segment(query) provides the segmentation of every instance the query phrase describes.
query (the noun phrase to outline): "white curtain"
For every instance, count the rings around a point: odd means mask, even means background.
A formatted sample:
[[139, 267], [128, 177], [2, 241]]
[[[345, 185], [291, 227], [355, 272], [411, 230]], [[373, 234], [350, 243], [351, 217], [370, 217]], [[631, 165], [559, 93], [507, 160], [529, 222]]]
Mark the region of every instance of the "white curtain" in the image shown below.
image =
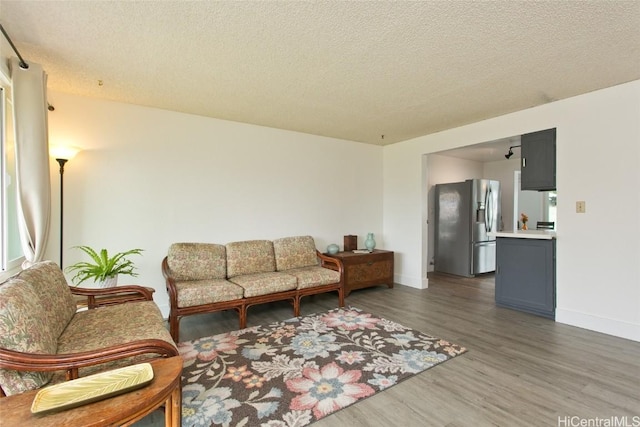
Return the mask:
[[49, 166], [47, 105], [46, 96], [46, 74], [41, 65], [31, 62], [28, 69], [21, 69], [18, 59], [14, 57], [10, 59], [11, 70], [15, 139], [16, 168], [18, 200], [17, 200], [21, 242], [26, 261], [22, 264], [24, 268], [43, 259], [49, 230], [51, 203], [50, 175]]

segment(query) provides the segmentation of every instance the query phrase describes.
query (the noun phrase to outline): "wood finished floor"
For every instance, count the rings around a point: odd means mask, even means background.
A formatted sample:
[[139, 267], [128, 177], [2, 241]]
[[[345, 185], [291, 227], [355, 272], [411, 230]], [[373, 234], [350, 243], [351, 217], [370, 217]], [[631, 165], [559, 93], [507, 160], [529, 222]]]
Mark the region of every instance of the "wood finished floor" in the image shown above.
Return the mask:
[[[466, 347], [468, 352], [325, 418], [313, 425], [318, 427], [337, 426], [569, 426], [586, 419], [617, 417], [630, 425], [640, 426], [640, 343], [557, 323], [540, 317], [497, 307], [494, 302], [494, 277], [490, 275], [469, 279], [434, 273], [429, 275], [429, 289], [421, 290], [398, 285], [393, 289], [378, 287], [355, 291], [345, 300], [347, 304]], [[187, 317], [181, 321], [181, 341], [238, 329], [237, 316], [233, 311]], [[249, 308], [248, 326], [283, 320], [293, 316], [289, 303], [282, 302]], [[337, 307], [337, 295], [327, 294], [302, 299], [302, 316]], [[135, 425], [140, 427], [164, 425], [162, 415], [156, 412]]]

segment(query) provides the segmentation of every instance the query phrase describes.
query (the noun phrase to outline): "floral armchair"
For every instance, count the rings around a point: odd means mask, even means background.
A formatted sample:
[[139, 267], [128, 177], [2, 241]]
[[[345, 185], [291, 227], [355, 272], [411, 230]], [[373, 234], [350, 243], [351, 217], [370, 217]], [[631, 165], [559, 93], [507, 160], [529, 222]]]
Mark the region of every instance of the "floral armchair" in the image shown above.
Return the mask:
[[[76, 288], [68, 286], [62, 271], [55, 263], [47, 261], [33, 265], [0, 285], [0, 397], [16, 394], [59, 382], [122, 366], [130, 365], [154, 357], [165, 357], [179, 355], [176, 346], [165, 326], [164, 320], [149, 291], [141, 286], [124, 286], [107, 289]], [[95, 296], [107, 296], [116, 293], [129, 293], [145, 300], [101, 307], [95, 301]], [[74, 294], [93, 299], [88, 310], [78, 311]]]

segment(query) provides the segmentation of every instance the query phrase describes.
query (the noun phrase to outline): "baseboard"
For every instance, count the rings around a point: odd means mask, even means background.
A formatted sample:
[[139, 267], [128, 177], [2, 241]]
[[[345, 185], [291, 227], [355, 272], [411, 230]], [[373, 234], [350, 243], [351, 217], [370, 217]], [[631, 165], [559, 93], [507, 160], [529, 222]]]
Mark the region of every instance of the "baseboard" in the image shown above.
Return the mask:
[[415, 278], [394, 274], [394, 283], [397, 283], [406, 286], [418, 289], [424, 289], [428, 288], [428, 278], [423, 278], [420, 280], [416, 280]]
[[586, 329], [640, 342], [640, 325], [632, 323], [601, 317], [575, 311], [556, 308], [556, 321], [561, 323]]

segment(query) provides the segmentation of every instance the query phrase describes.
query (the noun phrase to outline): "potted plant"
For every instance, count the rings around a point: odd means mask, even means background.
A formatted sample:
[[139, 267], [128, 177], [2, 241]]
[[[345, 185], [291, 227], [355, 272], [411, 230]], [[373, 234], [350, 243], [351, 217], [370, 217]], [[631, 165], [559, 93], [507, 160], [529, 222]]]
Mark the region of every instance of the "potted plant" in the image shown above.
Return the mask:
[[521, 213], [521, 217], [522, 223], [523, 224], [521, 229], [524, 230], [528, 230], [528, 228], [527, 223], [529, 219], [527, 215], [525, 213]]
[[76, 272], [71, 281], [77, 285], [89, 279], [96, 281], [100, 287], [111, 287], [117, 285], [117, 278], [119, 274], [134, 276], [138, 275], [135, 271], [134, 263], [126, 257], [133, 255], [141, 255], [142, 249], [133, 249], [110, 256], [106, 249], [102, 249], [98, 252], [90, 247], [86, 246], [76, 246], [75, 248], [82, 250], [91, 258], [91, 262], [79, 262], [67, 267], [65, 271], [69, 273]]

